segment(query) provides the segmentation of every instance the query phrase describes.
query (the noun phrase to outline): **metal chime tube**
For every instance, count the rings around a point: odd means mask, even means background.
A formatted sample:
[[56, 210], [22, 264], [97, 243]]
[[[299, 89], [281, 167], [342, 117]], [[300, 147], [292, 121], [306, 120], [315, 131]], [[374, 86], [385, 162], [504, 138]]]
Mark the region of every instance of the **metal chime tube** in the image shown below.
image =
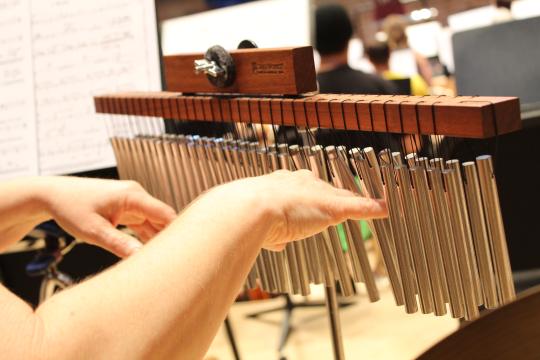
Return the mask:
[[[400, 277], [396, 253], [396, 248], [389, 219], [377, 219], [369, 221], [372, 232], [375, 239], [379, 244], [385, 266], [387, 270], [394, 297], [397, 305], [404, 305], [403, 285]], [[352, 161], [356, 170], [357, 174], [361, 180], [365, 191], [365, 195], [377, 199], [383, 199], [385, 196], [381, 173], [377, 159], [373, 148], [366, 148], [362, 150], [358, 149], [352, 149], [351, 152], [353, 158]]]
[[155, 139], [153, 142], [155, 147], [155, 151], [157, 155], [158, 164], [160, 181], [162, 192], [164, 198], [164, 202], [170, 205], [170, 206], [174, 206], [175, 202], [172, 191], [171, 181], [172, 177], [172, 173], [170, 171], [167, 167], [165, 151], [164, 146], [164, 141], [161, 139]]
[[430, 201], [426, 176], [424, 167], [415, 167], [409, 170], [411, 175], [414, 188], [415, 202], [419, 212], [420, 222], [420, 228], [427, 264], [429, 271], [434, 304], [434, 311], [435, 315], [440, 316], [446, 314], [446, 308], [444, 296], [444, 289], [446, 286], [445, 276], [438, 264], [442, 264], [442, 259], [440, 254], [436, 245], [439, 241], [433, 217], [433, 212]]
[[[350, 230], [349, 243], [349, 252], [351, 255], [351, 261], [353, 265], [353, 269], [359, 274], [359, 280], [362, 279], [364, 281], [369, 298], [372, 302], [376, 301], [380, 298], [368, 257], [361, 231], [360, 222], [353, 220], [347, 220], [344, 224], [346, 229]], [[342, 186], [350, 191], [357, 193], [360, 192], [348, 165], [347, 154], [344, 148], [338, 146], [336, 155], [333, 159], [329, 156], [338, 181]]]
[[174, 207], [176, 211], [180, 211], [183, 207], [184, 202], [183, 195], [181, 189], [184, 185], [180, 182], [182, 178], [181, 175], [178, 171], [173, 153], [173, 148], [171, 138], [170, 136], [163, 136], [163, 148], [164, 152], [167, 171], [169, 175], [169, 179], [174, 200]]
[[[348, 263], [351, 265], [350, 272], [354, 281], [359, 282], [363, 280], [363, 276], [361, 272], [358, 255], [355, 251], [353, 255], [353, 246], [349, 228], [346, 222], [345, 222], [340, 225], [344, 228], [345, 240], [348, 249], [347, 254], [350, 255], [349, 258], [350, 262]], [[331, 180], [334, 186], [338, 188], [345, 189], [344, 180], [341, 173], [337, 163], [338, 161], [338, 157], [335, 146], [327, 146], [325, 149], [328, 158], [332, 176], [331, 175]]]
[[177, 135], [177, 149], [179, 153], [180, 157], [180, 163], [183, 173], [185, 176], [187, 192], [186, 191], [188, 203], [194, 200], [199, 194], [195, 178], [195, 171], [191, 167], [191, 162], [187, 145], [188, 141], [187, 137], [183, 135]]
[[431, 165], [427, 157], [420, 157], [417, 161], [417, 166], [421, 167], [425, 171], [422, 186], [424, 187], [426, 196], [424, 199], [423, 203], [426, 207], [426, 218], [429, 223], [428, 226], [432, 229], [430, 233], [434, 241], [432, 242], [435, 259], [434, 266], [436, 266], [438, 274], [440, 274], [439, 278], [441, 283], [441, 288], [444, 302], [449, 303], [449, 293], [446, 275], [442, 258], [442, 252], [440, 242], [440, 237], [437, 230], [434, 209], [435, 205], [433, 203], [433, 191], [429, 177], [427, 174], [431, 169]]
[[483, 305], [483, 299], [478, 270], [478, 266], [476, 258], [476, 250], [474, 246], [468, 212], [463, 183], [459, 161], [454, 159], [446, 162], [447, 166], [455, 171], [456, 182], [455, 183], [457, 192], [456, 192], [459, 203], [457, 207], [460, 213], [460, 217], [463, 221], [461, 229], [463, 238], [467, 246], [466, 248], [468, 252], [469, 264], [471, 271], [474, 289], [474, 295], [476, 299], [476, 303], [478, 306]]
[[515, 299], [515, 290], [512, 278], [511, 268], [505, 238], [504, 226], [502, 220], [502, 218], [493, 168], [491, 156], [485, 155], [477, 157], [476, 161], [477, 163], [483, 204], [486, 216], [488, 227], [488, 232], [491, 246], [493, 261], [495, 265], [498, 281], [500, 289], [499, 294], [501, 303], [505, 304]]
[[194, 187], [194, 194], [193, 198], [195, 198], [204, 191], [204, 185], [203, 185], [201, 172], [196, 155], [195, 144], [193, 136], [189, 135], [185, 137], [187, 141], [186, 140], [185, 146], [187, 158], [189, 169], [193, 176], [192, 176]]
[[477, 260], [479, 267], [479, 272], [484, 298], [485, 307], [489, 309], [498, 307], [497, 288], [494, 270], [491, 258], [491, 254], [488, 239], [484, 213], [482, 205], [481, 196], [475, 162], [466, 162], [462, 164], [465, 177], [465, 185], [467, 204], [469, 212], [473, 238], [476, 250]]
[[[322, 233], [324, 237], [328, 236], [329, 240], [327, 243], [331, 246], [336, 263], [338, 278], [342, 293], [345, 296], [350, 296], [354, 294], [354, 291], [351, 279], [346, 262], [338, 232], [335, 226], [330, 226], [326, 231]], [[322, 147], [316, 145], [312, 150], [317, 160], [316, 165], [318, 168], [318, 175], [325, 181], [329, 182], [330, 178], [326, 171], [326, 161], [324, 157], [324, 153]]]
[[168, 143], [171, 153], [173, 166], [176, 173], [176, 177], [172, 183], [177, 184], [180, 203], [179, 211], [189, 204], [190, 200], [191, 201], [188, 189], [189, 187], [189, 181], [184, 169], [183, 164], [183, 160], [180, 154], [178, 141], [180, 140], [175, 136], [170, 136]]
[[420, 225], [420, 221], [417, 207], [414, 201], [412, 185], [410, 178], [410, 174], [404, 166], [399, 166], [395, 168], [400, 193], [404, 210], [403, 212], [407, 230], [409, 234], [410, 247], [412, 255], [418, 289], [418, 293], [422, 312], [427, 313], [433, 312], [433, 294], [429, 272], [426, 257]]
[[[272, 292], [278, 292], [278, 275], [276, 271], [276, 267], [277, 265], [274, 258], [273, 252], [263, 249], [261, 252], [261, 256], [264, 264], [268, 280], [268, 287], [269, 287], [267, 291]], [[264, 151], [257, 151], [257, 156], [259, 160], [260, 166], [258, 175], [263, 175], [269, 173], [268, 157]]]
[[[319, 270], [319, 258], [315, 241], [316, 241], [313, 236], [312, 236], [298, 242], [302, 250], [299, 254], [304, 254], [305, 260], [305, 268], [303, 267], [304, 261], [299, 258], [299, 262], [302, 266], [305, 273], [304, 281], [307, 281], [308, 287], [310, 282], [317, 283], [322, 283], [322, 276], [318, 276]], [[298, 170], [307, 168], [306, 162], [302, 155], [300, 148], [296, 145], [291, 145], [289, 148], [290, 159], [294, 169]]]
[[[330, 237], [327, 228], [320, 233], [314, 236], [316, 241], [319, 257], [321, 261], [321, 265], [323, 281], [326, 286], [333, 285], [336, 280], [340, 280], [338, 271], [337, 270], [337, 263], [332, 246], [330, 243]], [[325, 169], [320, 161], [321, 157], [317, 153], [321, 153], [322, 149], [320, 146], [314, 146], [309, 152], [309, 163], [310, 168], [318, 177], [322, 179], [326, 176]]]
[[[320, 269], [321, 260], [318, 252], [316, 236], [310, 236], [303, 243], [305, 252], [308, 258], [307, 267], [309, 280], [315, 284], [322, 284], [324, 280]], [[289, 150], [291, 155], [291, 159], [296, 169], [310, 169], [306, 160], [309, 150], [307, 154], [297, 145], [290, 145]]]
[[[299, 265], [297, 259], [297, 248], [294, 243], [288, 243], [285, 248], [285, 252], [287, 260], [289, 264], [291, 281], [292, 287], [292, 291], [295, 295], [301, 293], [301, 285]], [[278, 146], [280, 152], [278, 156], [280, 167], [283, 169], [290, 170], [290, 160], [288, 154], [288, 148], [286, 144], [281, 144]]]
[[[262, 249], [260, 253], [256, 259], [255, 267], [258, 277], [260, 280], [262, 289], [266, 291], [271, 291], [274, 289], [273, 282], [273, 272], [271, 268], [270, 257], [267, 250]], [[257, 149], [257, 145], [249, 144], [248, 153], [251, 168], [252, 168], [251, 172], [252, 176], [257, 176], [262, 175], [260, 168], [258, 164]]]
[[141, 139], [137, 136], [131, 140], [135, 158], [137, 159], [137, 165], [139, 169], [139, 180], [142, 186], [146, 189], [150, 191], [151, 187], [152, 178], [149, 174], [148, 167], [144, 157], [143, 148]]
[[[326, 230], [321, 233], [323, 238], [322, 241], [318, 241], [320, 257], [323, 263], [323, 273], [325, 276], [325, 296], [331, 331], [334, 356], [334, 360], [345, 360], [340, 321], [339, 306], [336, 293], [335, 284], [336, 275], [338, 274], [343, 295], [350, 291], [352, 293], [352, 286], [348, 275], [342, 278], [343, 264], [338, 264], [337, 258], [341, 252], [340, 242], [338, 254], [332, 252], [336, 248], [328, 243], [337, 239], [330, 239], [328, 235], [330, 231]], [[310, 168], [322, 179], [328, 182], [328, 177], [325, 166], [324, 155], [320, 146], [314, 146], [310, 155]], [[351, 287], [351, 289], [346, 288], [347, 284]]]
[[[308, 295], [310, 291], [309, 288], [309, 277], [307, 259], [307, 254], [305, 244], [304, 245], [305, 240], [300, 240], [292, 243], [292, 247], [294, 251], [295, 258], [298, 271], [298, 279], [300, 287], [300, 295]], [[288, 146], [284, 146], [282, 154], [280, 154], [281, 157], [282, 169], [293, 170], [293, 165], [291, 157], [289, 153]]]
[[452, 230], [448, 202], [444, 189], [441, 168], [433, 168], [427, 171], [432, 188], [432, 195], [434, 207], [434, 217], [440, 242], [441, 251], [446, 278], [448, 286], [450, 309], [453, 317], [460, 318], [464, 316], [464, 301], [463, 288]]
[[412, 313], [417, 312], [418, 308], [416, 299], [415, 280], [413, 269], [409, 239], [405, 222], [402, 216], [402, 208], [397, 185], [391, 163], [387, 165], [380, 166], [383, 177], [388, 202], [389, 219], [396, 248], [397, 259], [400, 269], [399, 273], [403, 287], [405, 309], [407, 313]]
[[155, 176], [157, 173], [156, 165], [155, 161], [153, 157], [154, 155], [152, 150], [151, 152], [151, 143], [150, 145], [151, 140], [146, 136], [141, 136], [140, 139], [141, 146], [143, 159], [147, 166], [147, 170], [152, 174], [155, 174], [151, 178], [149, 192], [157, 198], [161, 198], [161, 195], [158, 182]]
[[464, 234], [465, 230], [463, 229], [464, 223], [459, 207], [461, 202], [458, 192], [458, 177], [454, 169], [443, 170], [443, 175], [447, 191], [452, 231], [454, 238], [459, 268], [462, 281], [464, 300], [465, 320], [475, 319], [479, 314], [476, 295], [475, 285], [470, 264], [470, 254], [468, 250], [468, 246]]
[[[292, 288], [291, 279], [289, 275], [290, 272], [285, 250], [281, 252], [275, 252], [271, 254], [274, 256], [274, 261], [279, 269], [278, 274], [279, 283], [282, 293], [291, 292]], [[278, 157], [276, 151], [270, 151], [268, 154], [270, 172], [274, 171], [279, 169]]]

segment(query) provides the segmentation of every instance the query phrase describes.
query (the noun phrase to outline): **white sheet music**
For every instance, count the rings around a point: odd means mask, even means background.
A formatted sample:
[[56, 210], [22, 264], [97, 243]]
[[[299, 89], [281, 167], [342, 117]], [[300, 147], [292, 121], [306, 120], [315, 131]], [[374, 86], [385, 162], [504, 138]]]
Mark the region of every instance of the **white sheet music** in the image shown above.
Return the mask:
[[[20, 169], [28, 169], [26, 173], [63, 174], [114, 166], [114, 160], [107, 137], [105, 123], [99, 121], [94, 112], [92, 95], [103, 93], [127, 90], [160, 90], [159, 61], [154, 2], [150, 0], [97, 0], [89, 1], [67, 0], [34, 0], [20, 1], [0, 0], [0, 9], [4, 3], [17, 9], [22, 21], [14, 26], [4, 19], [4, 10], [0, 11], [0, 42], [5, 33], [13, 33], [13, 28], [28, 36], [28, 44], [20, 44], [27, 61], [20, 61], [18, 69], [22, 74], [16, 89], [7, 89], [14, 99], [8, 104], [9, 108], [0, 110], [0, 176], [9, 177], [20, 175]], [[0, 82], [10, 74], [0, 57]], [[15, 139], [22, 147], [8, 146], [9, 139]], [[32, 131], [22, 131], [21, 124]], [[30, 79], [30, 88], [23, 80]], [[20, 103], [29, 99], [31, 104]], [[24, 158], [21, 152], [28, 153]]]
[[0, 0], [0, 179], [18, 176], [37, 174], [38, 165], [33, 89], [30, 24], [29, 2], [25, 1], [7, 0]]

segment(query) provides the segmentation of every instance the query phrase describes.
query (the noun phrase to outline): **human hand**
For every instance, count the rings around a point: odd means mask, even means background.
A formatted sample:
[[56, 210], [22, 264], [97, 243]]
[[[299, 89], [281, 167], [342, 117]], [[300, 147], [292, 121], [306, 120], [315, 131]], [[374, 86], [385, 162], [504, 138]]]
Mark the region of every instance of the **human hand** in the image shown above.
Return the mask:
[[121, 257], [125, 257], [130, 255], [142, 246], [141, 242], [131, 236], [116, 229], [117, 225], [126, 225], [138, 234], [141, 241], [146, 242], [165, 227], [177, 216], [172, 208], [151, 196], [137, 182], [67, 177], [53, 177], [47, 179], [47, 190], [45, 196], [46, 207], [52, 218], [63, 228], [75, 237], [84, 241], [101, 247]]
[[203, 197], [201, 201], [206, 197], [209, 203], [244, 203], [253, 208], [252, 214], [261, 214], [262, 220], [259, 225], [265, 228], [262, 247], [272, 250], [282, 250], [288, 242], [305, 238], [320, 232], [329, 226], [337, 224], [349, 219], [381, 218], [387, 216], [386, 201], [366, 198], [347, 190], [337, 188], [317, 178], [314, 173], [308, 170], [291, 171], [280, 170], [268, 175], [244, 179], [226, 184], [213, 189]]

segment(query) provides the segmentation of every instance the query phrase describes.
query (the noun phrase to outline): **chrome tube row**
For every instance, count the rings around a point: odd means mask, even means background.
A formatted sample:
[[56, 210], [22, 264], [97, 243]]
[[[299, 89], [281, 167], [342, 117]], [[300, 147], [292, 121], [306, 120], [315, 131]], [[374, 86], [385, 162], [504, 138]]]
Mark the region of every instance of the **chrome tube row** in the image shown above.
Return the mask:
[[[407, 313], [422, 312], [443, 315], [449, 311], [454, 318], [473, 319], [479, 315], [479, 305], [493, 309], [514, 300], [515, 293], [492, 162], [490, 156], [480, 156], [473, 162], [422, 158], [413, 153], [403, 157], [400, 153], [384, 150], [378, 154], [371, 148], [345, 150], [343, 146], [288, 146], [284, 144], [263, 148], [257, 142], [238, 141], [187, 135], [145, 135], [132, 138], [113, 137], [111, 141], [121, 179], [137, 180], [153, 195], [180, 211], [203, 192], [217, 185], [243, 178], [263, 175], [281, 169], [291, 170], [309, 169], [322, 180], [365, 197], [387, 200], [389, 218], [367, 220], [376, 248], [380, 251], [397, 306], [403, 305]], [[341, 224], [329, 227], [320, 233], [287, 245], [284, 251], [278, 252], [263, 249], [258, 256], [246, 280], [246, 288], [260, 287], [267, 292], [309, 295], [311, 284], [338, 285], [342, 296], [353, 296], [357, 291], [355, 284], [362, 283], [370, 301], [377, 301], [380, 297], [359, 221], [349, 219]]]

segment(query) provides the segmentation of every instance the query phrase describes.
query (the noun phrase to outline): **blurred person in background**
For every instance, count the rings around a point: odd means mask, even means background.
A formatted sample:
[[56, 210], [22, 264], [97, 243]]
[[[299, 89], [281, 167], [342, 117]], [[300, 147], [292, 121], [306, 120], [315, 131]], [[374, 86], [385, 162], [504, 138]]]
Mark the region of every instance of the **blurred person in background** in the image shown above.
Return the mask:
[[432, 79], [432, 70], [427, 58], [410, 48], [406, 32], [406, 28], [408, 24], [406, 18], [401, 15], [390, 15], [382, 22], [382, 28], [387, 37], [387, 41], [391, 52], [404, 51], [410, 51], [411, 56], [413, 56], [417, 71], [422, 77], [428, 85], [431, 85]]
[[378, 42], [368, 46], [367, 46], [365, 51], [368, 58], [375, 68], [377, 73], [387, 80], [401, 80], [410, 79], [410, 94], [406, 95], [411, 95], [420, 96], [429, 95], [429, 87], [423, 78], [418, 74], [414, 74], [409, 76], [390, 70], [389, 62], [390, 58], [390, 48], [386, 42]]
[[[318, 76], [319, 89], [321, 93], [375, 94], [382, 95], [397, 94], [397, 89], [392, 83], [375, 74], [370, 74], [357, 70], [352, 69], [347, 62], [349, 41], [353, 34], [352, 24], [345, 9], [339, 5], [325, 5], [317, 8], [316, 13], [316, 48], [320, 54], [321, 60]], [[349, 146], [360, 147], [372, 146], [377, 149], [388, 147], [397, 150], [399, 146], [399, 138], [391, 135], [370, 132], [327, 129], [319, 129], [316, 138], [318, 143], [324, 146], [345, 143]]]
[[331, 4], [318, 7], [316, 11], [316, 48], [320, 55], [321, 61], [318, 78], [320, 93], [386, 94], [394, 94], [396, 90], [390, 82], [384, 80], [379, 76], [352, 69], [348, 64], [347, 60], [349, 41], [353, 34], [353, 28], [346, 10], [340, 5]]
[[[321, 59], [319, 70], [317, 77], [320, 93], [374, 94], [385, 95], [397, 94], [397, 89], [392, 83], [375, 74], [369, 74], [359, 70], [352, 69], [348, 64], [348, 51], [349, 41], [353, 34], [353, 28], [346, 9], [339, 5], [331, 4], [318, 7], [316, 11], [316, 47]], [[369, 141], [366, 141], [366, 132], [337, 130], [319, 129], [316, 136], [317, 142], [323, 146], [336, 144], [336, 140], [340, 139], [346, 141], [348, 145], [382, 147], [392, 142], [391, 148], [398, 144], [387, 136], [370, 134]], [[281, 126], [277, 135], [278, 142], [289, 143], [297, 143], [301, 142], [294, 127], [286, 126]], [[377, 144], [373, 145], [374, 140]]]
[[513, 20], [513, 18], [511, 10], [512, 0], [494, 0], [493, 2], [496, 8], [496, 10], [493, 17], [493, 22], [494, 24]]

